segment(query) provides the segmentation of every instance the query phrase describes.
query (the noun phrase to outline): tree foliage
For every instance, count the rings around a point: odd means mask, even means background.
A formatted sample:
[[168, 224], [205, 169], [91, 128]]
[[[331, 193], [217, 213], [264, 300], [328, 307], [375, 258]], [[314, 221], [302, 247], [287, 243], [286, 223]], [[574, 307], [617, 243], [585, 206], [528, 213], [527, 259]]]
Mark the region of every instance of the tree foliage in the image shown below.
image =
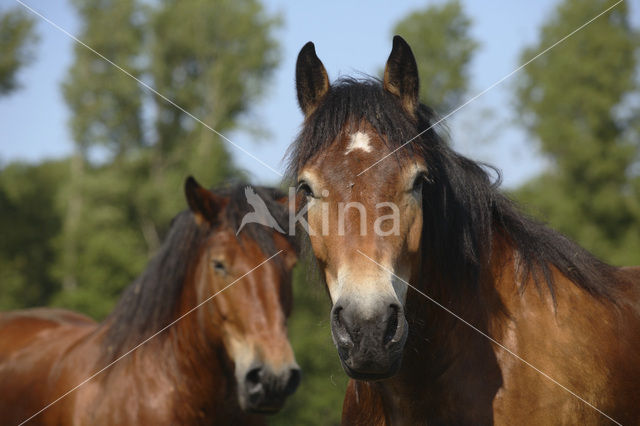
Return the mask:
[[465, 13], [459, 0], [450, 0], [440, 4], [428, 6], [424, 9], [415, 11], [398, 22], [393, 29], [394, 33], [403, 36], [411, 47], [416, 58], [420, 76], [420, 99], [428, 104], [441, 114], [446, 114], [460, 104], [469, 84], [468, 66], [479, 44], [470, 36], [471, 20]]
[[35, 23], [32, 17], [28, 16], [24, 11], [17, 9], [12, 9], [0, 14], [0, 52], [3, 52], [0, 56], [0, 96], [6, 95], [16, 90], [19, 86], [17, 75], [18, 71], [33, 60], [33, 48], [38, 38], [35, 32]]
[[60, 188], [68, 178], [68, 165], [66, 161], [44, 162], [35, 166], [17, 163], [4, 167], [0, 173], [0, 310], [14, 309], [48, 304], [52, 296], [61, 288], [53, 272], [56, 261], [55, 239], [59, 237], [62, 228], [61, 217], [61, 207], [58, 202]]
[[[89, 149], [101, 146], [107, 149], [112, 156], [122, 156], [134, 149], [144, 145], [142, 115], [142, 89], [137, 82], [81, 44], [74, 44], [74, 61], [62, 86], [64, 97], [72, 112], [71, 127], [73, 138], [79, 152], [86, 156]], [[136, 0], [105, 0], [101, 1], [73, 0], [82, 21], [82, 27], [79, 38], [86, 44], [137, 78], [141, 78], [142, 70], [138, 61], [142, 51], [142, 23], [140, 19], [141, 12]], [[114, 31], [114, 23], [117, 23], [117, 31]]]
[[[516, 91], [517, 107], [529, 133], [538, 141], [541, 151], [553, 162], [550, 170], [517, 192], [517, 197], [540, 212], [553, 226], [568, 234], [599, 255], [615, 263], [640, 263], [640, 218], [638, 164], [640, 143], [634, 122], [639, 116], [629, 105], [630, 98], [638, 96], [637, 71], [638, 36], [630, 26], [627, 4], [623, 2], [526, 67], [522, 72]], [[583, 24], [610, 6], [611, 2], [603, 0], [565, 0], [559, 4], [552, 18], [542, 27], [539, 41], [522, 52], [522, 60], [527, 60]]]
[[[64, 289], [54, 299], [54, 303], [102, 317], [108, 312], [122, 289], [140, 272], [146, 261], [158, 248], [172, 217], [184, 207], [182, 184], [186, 175], [191, 174], [212, 185], [233, 177], [241, 178], [242, 174], [231, 164], [229, 152], [221, 139], [180, 109], [184, 109], [221, 132], [235, 128], [241, 115], [249, 110], [253, 101], [262, 94], [262, 88], [277, 63], [278, 46], [271, 33], [279, 22], [267, 14], [256, 0], [206, 2], [201, 0], [164, 1], [148, 5], [136, 0], [74, 0], [83, 23], [79, 39], [128, 72], [122, 71], [80, 44], [75, 47], [75, 60], [62, 87], [72, 113], [71, 126], [76, 148], [70, 164], [70, 180], [63, 195], [67, 206], [60, 245], [61, 261], [56, 271]], [[144, 89], [132, 76], [148, 84], [181, 108]]]

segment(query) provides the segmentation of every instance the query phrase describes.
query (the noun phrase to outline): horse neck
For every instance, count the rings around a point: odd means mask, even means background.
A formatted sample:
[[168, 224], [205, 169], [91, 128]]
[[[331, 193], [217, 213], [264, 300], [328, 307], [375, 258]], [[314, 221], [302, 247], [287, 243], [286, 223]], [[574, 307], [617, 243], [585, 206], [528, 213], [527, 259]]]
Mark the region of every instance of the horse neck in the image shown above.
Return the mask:
[[[151, 392], [157, 395], [164, 395], [173, 402], [181, 405], [185, 416], [199, 416], [214, 410], [219, 414], [228, 411], [237, 405], [233, 391], [232, 370], [220, 337], [210, 332], [215, 329], [215, 324], [207, 324], [206, 319], [211, 317], [212, 304], [208, 303], [190, 312], [199, 302], [189, 275], [177, 302], [176, 321], [165, 330], [156, 335], [162, 328], [150, 331], [147, 337], [141, 337], [139, 343], [144, 343], [127, 355], [121, 354], [115, 359], [120, 359], [107, 380], [120, 380], [121, 373], [127, 376], [136, 375], [142, 384], [146, 384], [152, 388], [144, 390], [140, 386], [141, 392]], [[102, 323], [96, 336], [99, 340], [110, 327], [117, 326], [118, 317], [113, 317]], [[231, 403], [224, 400], [229, 398], [229, 394], [233, 396]], [[162, 384], [161, 389], [154, 389], [158, 384]], [[188, 419], [184, 418], [180, 420], [188, 424]]]
[[[416, 288], [425, 294], [428, 298], [414, 290], [408, 290], [406, 306], [407, 318], [409, 325], [409, 336], [405, 348], [401, 370], [396, 376], [382, 383], [388, 396], [394, 393], [398, 395], [406, 394], [408, 400], [419, 398], [424, 401], [432, 401], [419, 408], [433, 413], [450, 406], [451, 400], [464, 404], [472, 404], [476, 402], [463, 400], [470, 389], [478, 389], [477, 394], [484, 392], [487, 396], [500, 385], [500, 373], [491, 341], [481, 333], [490, 334], [495, 323], [505, 316], [494, 282], [502, 275], [500, 256], [506, 248], [498, 244], [491, 264], [481, 274], [478, 285], [474, 288], [453, 291], [454, 284], [448, 281], [446, 275], [428, 267], [423, 269], [421, 275], [414, 278]], [[392, 405], [391, 399], [387, 397], [387, 403]]]
[[497, 303], [493, 295], [489, 296], [480, 291], [469, 292], [469, 294], [452, 296], [443, 289], [429, 293], [428, 286], [422, 285], [420, 289], [428, 298], [414, 291], [412, 295], [407, 297], [407, 319], [409, 323], [409, 337], [405, 351], [407, 363], [403, 360], [403, 366], [417, 367], [428, 376], [434, 379], [438, 378], [456, 363], [461, 361], [468, 353], [470, 344], [481, 344], [487, 339], [478, 332], [487, 333]]

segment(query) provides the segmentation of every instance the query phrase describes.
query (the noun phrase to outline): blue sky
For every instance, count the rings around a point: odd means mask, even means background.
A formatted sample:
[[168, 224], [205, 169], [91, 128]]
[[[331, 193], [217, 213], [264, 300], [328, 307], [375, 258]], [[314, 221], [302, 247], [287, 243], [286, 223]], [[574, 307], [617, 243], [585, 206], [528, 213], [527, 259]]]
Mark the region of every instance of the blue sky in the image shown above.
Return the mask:
[[[294, 83], [294, 66], [298, 51], [308, 41], [312, 40], [331, 78], [360, 72], [374, 74], [383, 66], [391, 48], [392, 28], [397, 21], [413, 10], [438, 2], [413, 0], [390, 2], [327, 1], [316, 2], [269, 0], [264, 2], [269, 12], [281, 12], [285, 24], [277, 33], [282, 45], [282, 60], [264, 97], [254, 108], [249, 117], [268, 131], [270, 137], [257, 141], [250, 133], [240, 130], [226, 134], [229, 138], [278, 170], [282, 170], [284, 153], [298, 131], [302, 116], [297, 107]], [[39, 19], [37, 28], [40, 38], [35, 62], [21, 73], [20, 78], [23, 88], [8, 97], [0, 98], [0, 162], [4, 163], [15, 160], [34, 161], [68, 155], [73, 146], [68, 129], [69, 113], [60, 91], [60, 84], [72, 60], [74, 41], [49, 24]], [[514, 81], [512, 77], [455, 114], [447, 122], [456, 149], [472, 158], [488, 162], [503, 170], [504, 185], [511, 188], [525, 181], [541, 171], [546, 163], [537, 153], [536, 143], [517, 126], [513, 106], [512, 90]], [[536, 41], [539, 28], [555, 7], [556, 0], [519, 1], [497, 0], [464, 1], [465, 10], [473, 19], [472, 34], [481, 44], [470, 67], [471, 87], [468, 97], [472, 97], [519, 66], [519, 54], [523, 47]], [[70, 3], [65, 0], [23, 0], [29, 5], [72, 34], [77, 34], [78, 22]], [[256, 182], [275, 183], [279, 177], [249, 157], [230, 146], [237, 164], [248, 171]], [[632, 3], [630, 7], [633, 21], [636, 26], [640, 23], [640, 6]], [[19, 4], [11, 0], [0, 0], [0, 11]]]

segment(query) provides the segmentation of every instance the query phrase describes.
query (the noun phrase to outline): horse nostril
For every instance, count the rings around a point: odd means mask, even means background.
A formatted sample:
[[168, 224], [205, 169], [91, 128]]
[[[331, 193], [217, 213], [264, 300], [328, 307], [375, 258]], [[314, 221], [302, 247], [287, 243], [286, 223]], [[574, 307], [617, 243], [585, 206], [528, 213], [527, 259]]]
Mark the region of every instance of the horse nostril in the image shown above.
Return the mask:
[[286, 385], [284, 391], [285, 396], [289, 396], [289, 395], [293, 394], [299, 385], [301, 380], [301, 370], [298, 368], [292, 368], [290, 371], [289, 377]]
[[333, 318], [334, 322], [338, 325], [342, 325], [341, 312], [343, 311], [343, 307], [339, 305], [336, 305], [333, 309]]
[[249, 370], [246, 375], [245, 380], [247, 392], [250, 397], [255, 397], [261, 395], [264, 389], [262, 382], [263, 371], [262, 367], [256, 367]]
[[350, 330], [348, 318], [345, 318], [343, 307], [339, 304], [336, 304], [332, 310], [332, 333], [336, 343], [342, 348], [351, 347], [353, 346], [353, 337]]
[[385, 332], [383, 338], [383, 344], [386, 346], [396, 336], [398, 329], [400, 310], [400, 306], [396, 304], [392, 304], [388, 306], [390, 311], [387, 321]]

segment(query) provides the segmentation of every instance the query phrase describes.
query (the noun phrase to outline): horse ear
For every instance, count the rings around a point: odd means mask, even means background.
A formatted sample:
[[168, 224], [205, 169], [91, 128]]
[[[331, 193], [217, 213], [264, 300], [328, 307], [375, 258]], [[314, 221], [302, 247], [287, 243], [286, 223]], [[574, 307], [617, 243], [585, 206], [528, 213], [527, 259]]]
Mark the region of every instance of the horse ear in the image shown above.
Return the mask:
[[413, 115], [419, 103], [419, 80], [417, 66], [414, 56], [408, 43], [401, 37], [397, 35], [393, 37], [393, 46], [384, 71], [383, 86], [385, 90], [399, 97], [405, 110]]
[[228, 200], [222, 197], [216, 195], [202, 187], [191, 175], [185, 180], [185, 194], [190, 209], [196, 217], [199, 224], [203, 221], [213, 224], [216, 220], [220, 211], [226, 207]]
[[296, 66], [296, 86], [298, 101], [299, 105], [305, 116], [309, 116], [315, 109], [321, 100], [326, 94], [330, 87], [327, 73], [322, 63], [316, 54], [315, 48], [313, 42], [308, 42], [301, 50], [298, 56]]

